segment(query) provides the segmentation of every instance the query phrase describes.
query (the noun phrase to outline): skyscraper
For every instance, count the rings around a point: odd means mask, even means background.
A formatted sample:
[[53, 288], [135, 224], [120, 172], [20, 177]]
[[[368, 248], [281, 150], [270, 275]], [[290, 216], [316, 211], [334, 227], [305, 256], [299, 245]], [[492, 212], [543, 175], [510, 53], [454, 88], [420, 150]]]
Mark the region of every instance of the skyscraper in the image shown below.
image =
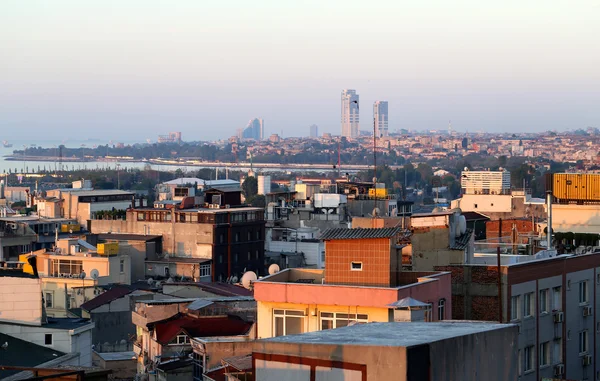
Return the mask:
[[244, 139], [252, 139], [258, 141], [263, 139], [264, 133], [264, 123], [262, 119], [258, 118], [253, 118], [255, 119], [250, 120], [246, 128], [243, 130], [241, 138]]
[[315, 124], [314, 124], [310, 126], [310, 137], [313, 138], [318, 138], [319, 134], [318, 133], [318, 126]]
[[373, 106], [373, 115], [375, 122], [376, 137], [382, 137], [388, 136], [388, 101], [376, 101]]
[[359, 136], [359, 95], [357, 95], [355, 90], [346, 89], [342, 91], [341, 98], [341, 133], [343, 137], [354, 138]]

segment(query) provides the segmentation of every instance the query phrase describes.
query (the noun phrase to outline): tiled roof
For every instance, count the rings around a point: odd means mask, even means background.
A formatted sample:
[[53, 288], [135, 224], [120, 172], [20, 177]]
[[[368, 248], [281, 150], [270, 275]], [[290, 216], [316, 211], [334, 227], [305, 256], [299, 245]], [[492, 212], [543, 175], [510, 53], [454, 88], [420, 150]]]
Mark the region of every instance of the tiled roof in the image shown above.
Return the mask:
[[155, 325], [156, 338], [159, 343], [166, 345], [172, 341], [181, 331], [191, 337], [231, 336], [242, 335], [246, 334], [252, 325], [252, 323], [247, 322], [236, 316], [204, 317], [198, 318], [185, 315], [180, 316]]
[[356, 228], [352, 229], [340, 228], [334, 228], [326, 230], [320, 237], [321, 240], [333, 240], [356, 239], [366, 239], [389, 238], [396, 236], [402, 229], [398, 227], [396, 228]]
[[239, 371], [246, 371], [252, 369], [252, 355], [250, 354], [248, 355], [236, 356], [224, 358], [222, 360], [222, 364], [225, 366], [230, 366], [234, 368]]
[[455, 240], [454, 245], [450, 246], [450, 249], [455, 250], [464, 250], [468, 245], [470, 241], [471, 237], [473, 233], [473, 229], [466, 229], [465, 233], [460, 236], [455, 238]]

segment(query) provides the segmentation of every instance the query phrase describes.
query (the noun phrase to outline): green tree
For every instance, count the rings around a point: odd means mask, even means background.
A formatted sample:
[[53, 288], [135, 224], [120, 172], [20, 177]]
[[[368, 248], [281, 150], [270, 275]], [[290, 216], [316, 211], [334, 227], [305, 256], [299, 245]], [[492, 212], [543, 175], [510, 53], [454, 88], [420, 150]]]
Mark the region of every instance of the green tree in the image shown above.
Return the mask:
[[257, 179], [253, 176], [248, 176], [244, 181], [242, 185], [242, 191], [244, 195], [247, 200], [251, 199], [257, 194], [258, 190], [258, 184]]

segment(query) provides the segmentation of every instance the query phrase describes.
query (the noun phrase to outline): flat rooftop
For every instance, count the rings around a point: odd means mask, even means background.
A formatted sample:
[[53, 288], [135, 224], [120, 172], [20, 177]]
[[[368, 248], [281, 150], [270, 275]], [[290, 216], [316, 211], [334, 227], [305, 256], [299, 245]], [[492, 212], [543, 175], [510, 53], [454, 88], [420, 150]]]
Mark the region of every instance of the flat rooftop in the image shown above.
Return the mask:
[[76, 318], [60, 318], [48, 317], [48, 323], [43, 325], [43, 328], [58, 329], [76, 329], [93, 323], [88, 319]]
[[96, 352], [96, 354], [104, 360], [107, 361], [120, 361], [133, 360], [133, 361], [137, 360], [137, 355], [132, 351], [126, 351], [124, 352], [118, 352], [100, 353]]
[[263, 341], [281, 343], [290, 343], [336, 345], [388, 346], [393, 347], [410, 347], [444, 340], [452, 338], [496, 330], [517, 327], [513, 324], [503, 324], [473, 321], [445, 321], [443, 322], [406, 322], [372, 323], [358, 324], [341, 328], [318, 331], [295, 335], [282, 336], [260, 340]]

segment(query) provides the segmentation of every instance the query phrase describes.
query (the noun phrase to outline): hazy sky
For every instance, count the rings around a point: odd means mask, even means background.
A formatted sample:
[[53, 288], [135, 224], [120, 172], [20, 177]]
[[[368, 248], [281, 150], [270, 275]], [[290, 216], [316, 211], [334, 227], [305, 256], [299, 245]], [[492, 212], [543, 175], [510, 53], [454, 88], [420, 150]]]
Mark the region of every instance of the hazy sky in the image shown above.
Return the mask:
[[309, 124], [318, 124], [321, 132], [340, 133], [340, 93], [343, 88], [357, 89], [361, 102], [361, 130], [371, 129], [373, 100], [389, 100], [390, 129], [446, 129], [450, 119], [455, 130], [518, 131], [600, 127], [600, 0], [411, 1], [297, 0], [189, 0], [163, 1], [141, 0], [0, 0], [0, 139], [29, 137], [37, 133], [64, 138], [74, 133], [96, 138], [154, 140], [159, 133], [181, 130], [185, 140], [227, 138], [254, 117], [264, 117], [266, 134], [283, 132], [284, 136], [309, 135]]

